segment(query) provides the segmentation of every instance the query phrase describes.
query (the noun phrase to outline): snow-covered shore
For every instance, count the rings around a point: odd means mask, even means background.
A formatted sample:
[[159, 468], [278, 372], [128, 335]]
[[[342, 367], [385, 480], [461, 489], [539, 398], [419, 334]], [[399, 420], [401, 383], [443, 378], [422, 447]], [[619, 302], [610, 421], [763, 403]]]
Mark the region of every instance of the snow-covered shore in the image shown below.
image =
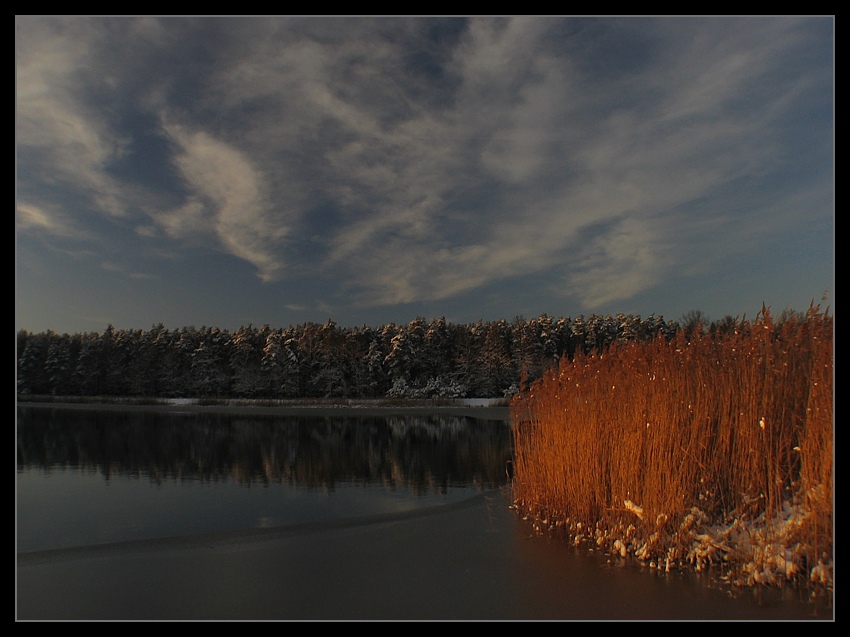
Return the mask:
[[[524, 516], [539, 534], [557, 534], [568, 538], [573, 544], [595, 552], [607, 551], [613, 559], [636, 559], [642, 565], [667, 572], [692, 570], [698, 572], [711, 572], [730, 585], [736, 587], [800, 585], [806, 579], [812, 597], [832, 597], [834, 585], [834, 562], [824, 554], [816, 565], [806, 564], [811, 548], [799, 542], [801, 525], [810, 513], [799, 503], [786, 502], [778, 515], [768, 518], [764, 515], [749, 519], [743, 516], [717, 523], [711, 522], [699, 508], [693, 508], [677, 530], [666, 539], [677, 537], [677, 545], [665, 548], [664, 537], [657, 533], [647, 542], [635, 542], [632, 537], [633, 527], [610, 529], [597, 525], [593, 527], [568, 521], [542, 519], [538, 516]], [[627, 500], [624, 507], [641, 519], [643, 511], [639, 505]], [[688, 550], [681, 550], [683, 538], [687, 538]]]
[[510, 410], [503, 399], [495, 398], [445, 399], [326, 399], [304, 400], [254, 400], [250, 399], [202, 400], [191, 398], [166, 398], [151, 402], [142, 402], [111, 400], [104, 401], [71, 399], [67, 400], [51, 397], [29, 397], [18, 401], [18, 406], [88, 410], [121, 410], [186, 411], [300, 416], [326, 416], [353, 413], [362, 416], [398, 414], [420, 414], [435, 413], [454, 416], [464, 416], [487, 420], [510, 420]]

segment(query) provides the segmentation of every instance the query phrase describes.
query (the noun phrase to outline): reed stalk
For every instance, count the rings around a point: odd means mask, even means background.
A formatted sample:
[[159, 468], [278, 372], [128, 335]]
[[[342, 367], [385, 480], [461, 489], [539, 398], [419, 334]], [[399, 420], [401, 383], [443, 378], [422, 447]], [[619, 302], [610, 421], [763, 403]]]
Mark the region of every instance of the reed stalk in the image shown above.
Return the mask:
[[[566, 358], [517, 395], [511, 405], [515, 445], [513, 497], [518, 510], [553, 529], [560, 529], [576, 542], [593, 541], [613, 552], [667, 565], [726, 563], [728, 572], [749, 573], [749, 583], [765, 580], [770, 569], [784, 567], [788, 579], [814, 576], [816, 565], [832, 564], [833, 513], [833, 318], [815, 306], [803, 317], [793, 316], [776, 324], [765, 307], [753, 321], [736, 321], [734, 329], [711, 333], [702, 331], [644, 342], [614, 343], [605, 351]], [[795, 524], [780, 524], [793, 508]]]

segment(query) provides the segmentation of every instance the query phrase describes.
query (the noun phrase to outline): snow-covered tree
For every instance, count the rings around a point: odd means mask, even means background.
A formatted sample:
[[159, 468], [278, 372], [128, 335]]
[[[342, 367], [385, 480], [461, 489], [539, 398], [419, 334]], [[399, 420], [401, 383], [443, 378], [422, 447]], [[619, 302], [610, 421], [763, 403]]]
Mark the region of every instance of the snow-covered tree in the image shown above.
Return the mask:
[[200, 341], [197, 347], [191, 354], [191, 387], [195, 396], [228, 396], [230, 389], [230, 383], [229, 354], [228, 350], [229, 340], [227, 333], [215, 328], [202, 328], [200, 332]]
[[425, 329], [425, 322], [423, 318], [417, 318], [405, 326], [400, 326], [390, 342], [390, 350], [386, 357], [384, 362], [391, 380], [394, 384], [397, 380], [401, 379], [411, 386], [420, 378], [421, 362], [419, 358], [423, 348]]
[[516, 370], [512, 363], [511, 340], [510, 328], [504, 320], [488, 323], [485, 328], [479, 355], [476, 366], [480, 371], [480, 385], [477, 395], [484, 397], [496, 397], [502, 395], [505, 389], [517, 380]]
[[267, 383], [261, 368], [263, 356], [263, 352], [270, 329], [267, 324], [258, 330], [249, 325], [238, 328], [230, 337], [230, 353], [229, 364], [232, 371], [232, 389], [237, 396], [248, 397], [253, 397], [263, 393], [267, 388]]
[[30, 393], [37, 394], [49, 393], [48, 375], [45, 366], [49, 348], [49, 336], [51, 332], [44, 334], [30, 334], [18, 332], [17, 384], [17, 392], [24, 394]]
[[81, 341], [80, 352], [74, 372], [74, 380], [83, 395], [101, 395], [104, 389], [104, 379], [106, 366], [105, 361], [106, 354], [99, 333], [85, 333]]

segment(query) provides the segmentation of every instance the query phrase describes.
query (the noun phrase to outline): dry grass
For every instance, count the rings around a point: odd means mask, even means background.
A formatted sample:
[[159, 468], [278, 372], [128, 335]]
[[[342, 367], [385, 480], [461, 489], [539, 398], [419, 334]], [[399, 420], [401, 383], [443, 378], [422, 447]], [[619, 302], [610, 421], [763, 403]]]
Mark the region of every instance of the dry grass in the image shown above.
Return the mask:
[[[764, 581], [762, 563], [780, 540], [785, 544], [782, 565], [789, 580], [816, 573], [816, 564], [832, 563], [833, 516], [833, 318], [813, 306], [806, 315], [775, 323], [765, 308], [753, 322], [741, 321], [722, 333], [678, 334], [674, 339], [616, 344], [602, 353], [567, 359], [517, 396], [512, 404], [515, 445], [513, 496], [518, 510], [551, 528], [561, 528], [573, 538], [591, 539], [617, 553], [668, 564], [726, 563], [728, 569], [752, 573], [746, 582]], [[792, 506], [797, 513], [794, 525], [755, 537], [756, 521], [782, 520]], [[722, 539], [713, 538], [706, 550], [694, 548], [718, 525], [725, 529]], [[789, 542], [796, 562], [792, 564]]]

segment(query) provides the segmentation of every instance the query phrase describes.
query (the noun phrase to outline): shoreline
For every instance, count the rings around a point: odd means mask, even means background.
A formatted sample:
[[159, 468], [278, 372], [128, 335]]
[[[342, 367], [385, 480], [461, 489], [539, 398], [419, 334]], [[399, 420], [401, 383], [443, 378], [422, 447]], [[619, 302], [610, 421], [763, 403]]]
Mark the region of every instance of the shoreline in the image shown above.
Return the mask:
[[215, 413], [245, 415], [292, 416], [307, 417], [328, 417], [344, 415], [355, 416], [430, 415], [460, 416], [486, 420], [510, 421], [510, 407], [489, 405], [473, 406], [469, 405], [417, 404], [406, 405], [390, 404], [385, 405], [365, 403], [341, 404], [308, 404], [276, 405], [225, 404], [201, 405], [194, 403], [147, 404], [79, 402], [39, 402], [17, 401], [16, 408], [55, 409], [91, 411], [151, 411], [165, 413]]

